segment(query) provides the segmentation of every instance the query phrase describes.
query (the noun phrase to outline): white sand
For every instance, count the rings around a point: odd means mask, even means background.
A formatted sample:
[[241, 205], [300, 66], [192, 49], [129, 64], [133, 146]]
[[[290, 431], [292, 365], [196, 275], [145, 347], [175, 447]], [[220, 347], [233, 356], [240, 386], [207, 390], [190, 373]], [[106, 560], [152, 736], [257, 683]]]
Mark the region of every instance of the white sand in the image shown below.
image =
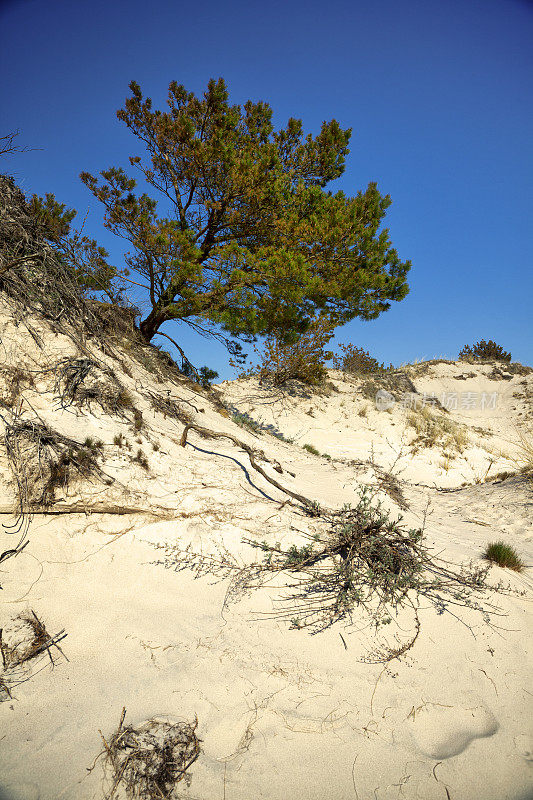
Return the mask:
[[[385, 667], [363, 661], [377, 646], [409, 635], [394, 625], [377, 635], [358, 618], [313, 636], [269, 615], [279, 590], [270, 585], [234, 603], [224, 604], [228, 583], [155, 564], [165, 558], [161, 545], [209, 553], [221, 546], [248, 562], [258, 555], [242, 538], [292, 543], [321, 524], [289, 504], [280, 507], [287, 498], [250, 467], [247, 455], [228, 440], [204, 440], [192, 431], [185, 449], [178, 445], [184, 424], [152, 411], [145, 392], [170, 393], [202, 426], [230, 433], [264, 452], [271, 461], [262, 465], [278, 482], [331, 508], [356, 500], [359, 484], [377, 485], [380, 467], [398, 474], [409, 508], [404, 517], [409, 526], [420, 525], [429, 499], [426, 540], [451, 562], [479, 561], [485, 543], [502, 538], [515, 546], [526, 564], [533, 564], [532, 491], [522, 476], [482, 483], [484, 476], [516, 468], [521, 456], [518, 444], [530, 427], [533, 374], [494, 380], [491, 367], [439, 363], [413, 381], [419, 393], [499, 393], [496, 408], [452, 410], [448, 416], [465, 426], [469, 444], [446, 462], [440, 446], [412, 451], [414, 429], [406, 426], [407, 409], [377, 410], [372, 400], [361, 396], [358, 382], [331, 373], [338, 392], [305, 398], [272, 392], [251, 379], [221, 385], [226, 403], [294, 439], [294, 444], [249, 432], [219, 413], [208, 394], [195, 392], [188, 383], [162, 383], [125, 356], [133, 377], [125, 376], [116, 362], [99, 354], [129, 390], [146, 423], [140, 434], [133, 433], [131, 417], [121, 420], [98, 410], [57, 410], [51, 373], [37, 376], [36, 387], [24, 389], [23, 417], [39, 416], [57, 430], [82, 442], [87, 435], [104, 440], [104, 471], [117, 480], [111, 486], [87, 481], [72, 484], [57, 509], [121, 505], [146, 511], [122, 516], [101, 513], [35, 514], [24, 551], [0, 565], [1, 624], [6, 642], [20, 613], [33, 609], [51, 633], [67, 631], [53, 669], [45, 653], [5, 678], [14, 697], [0, 703], [0, 800], [97, 800], [109, 790], [100, 758], [89, 772], [103, 746], [99, 731], [110, 738], [126, 706], [126, 722], [135, 725], [155, 716], [192, 721], [197, 716], [202, 752], [176, 796], [206, 800], [287, 800], [395, 799], [524, 800], [533, 796], [531, 568], [518, 575], [493, 566], [489, 580], [505, 579], [526, 595], [498, 595], [495, 599], [505, 616], [493, 617], [491, 626], [472, 608], [441, 614], [428, 606], [421, 610], [422, 631], [412, 650]], [[16, 328], [5, 307], [1, 321], [4, 366], [24, 364], [35, 370], [75, 352], [71, 342], [36, 321], [46, 346], [41, 351], [22, 323]], [[3, 521], [9, 524], [15, 496], [4, 448], [0, 450]], [[131, 459], [140, 447], [149, 461], [149, 473]], [[306, 442], [333, 457], [332, 462], [301, 449]], [[120, 432], [131, 444], [131, 451], [112, 444]], [[385, 493], [383, 503], [396, 516], [399, 506]], [[13, 545], [13, 537], [3, 533], [0, 552]], [[434, 487], [457, 487], [466, 482], [468, 487], [445, 494]]]

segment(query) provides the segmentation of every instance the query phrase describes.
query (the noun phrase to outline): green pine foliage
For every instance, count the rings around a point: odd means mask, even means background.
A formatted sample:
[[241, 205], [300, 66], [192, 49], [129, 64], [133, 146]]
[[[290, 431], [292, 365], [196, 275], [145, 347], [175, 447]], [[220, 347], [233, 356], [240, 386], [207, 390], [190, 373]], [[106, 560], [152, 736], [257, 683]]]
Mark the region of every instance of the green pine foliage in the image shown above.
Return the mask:
[[116, 115], [146, 147], [147, 157], [132, 156], [130, 162], [153, 192], [139, 192], [135, 179], [119, 166], [102, 171], [100, 179], [85, 171], [80, 177], [105, 209], [104, 223], [108, 229], [128, 242], [127, 265], [142, 277], [151, 308], [139, 327], [148, 342], [167, 320], [179, 320], [214, 336], [212, 326], [237, 338], [276, 333], [283, 337], [305, 330], [318, 313], [337, 326], [359, 316], [371, 320], [408, 294], [406, 278], [411, 262], [402, 262], [381, 224], [392, 201], [372, 183], [354, 197], [326, 190], [327, 185], [343, 174], [351, 131], [342, 129], [336, 120], [324, 122], [318, 135], [304, 134], [301, 120], [290, 118], [285, 128], [274, 130], [271, 107], [262, 101], [230, 106], [225, 81], [211, 80], [203, 97], [198, 97], [173, 81], [169, 86], [167, 111], [153, 110], [151, 98], [144, 98], [137, 82], [130, 83], [131, 94]]
[[496, 360], [511, 363], [511, 353], [503, 350], [502, 346], [491, 340], [487, 341], [481, 340], [471, 346], [465, 345], [459, 353], [459, 359], [464, 360]]
[[51, 243], [64, 260], [65, 265], [73, 274], [83, 292], [105, 293], [113, 303], [119, 299], [120, 292], [113, 285], [120, 272], [107, 263], [108, 252], [93, 239], [83, 235], [81, 231], [73, 230], [71, 226], [77, 212], [58, 202], [52, 193], [47, 193], [44, 198], [34, 195], [28, 203], [27, 208], [30, 215], [38, 224], [42, 237]]

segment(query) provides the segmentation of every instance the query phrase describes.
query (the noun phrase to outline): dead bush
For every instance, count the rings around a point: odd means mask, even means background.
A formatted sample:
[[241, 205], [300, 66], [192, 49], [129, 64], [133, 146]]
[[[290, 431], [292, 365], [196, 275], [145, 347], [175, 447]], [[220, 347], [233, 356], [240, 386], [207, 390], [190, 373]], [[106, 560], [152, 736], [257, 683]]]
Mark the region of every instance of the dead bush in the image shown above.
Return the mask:
[[171, 800], [178, 797], [177, 786], [183, 779], [189, 786], [191, 779], [189, 769], [198, 758], [201, 752], [200, 741], [196, 735], [197, 719], [192, 723], [184, 722], [172, 723], [160, 718], [153, 718], [136, 727], [124, 724], [126, 710], [123, 709], [118, 728], [108, 741], [102, 736], [105, 749], [102, 753], [105, 766], [110, 774], [111, 788], [106, 795], [106, 800], [112, 800], [119, 789], [124, 790], [127, 800]]
[[0, 406], [6, 409], [12, 409], [19, 398], [24, 388], [34, 387], [34, 379], [32, 373], [21, 367], [14, 367], [7, 365], [3, 365], [1, 371], [2, 385], [0, 391]]
[[17, 487], [19, 510], [21, 516], [31, 513], [31, 509], [38, 506], [49, 506], [53, 504], [57, 490], [65, 491], [74, 476], [89, 479], [103, 476], [98, 461], [101, 454], [101, 444], [88, 439], [84, 443], [80, 443], [55, 431], [39, 420], [25, 420], [18, 418], [10, 422], [4, 418], [5, 430], [3, 440], [11, 470]]

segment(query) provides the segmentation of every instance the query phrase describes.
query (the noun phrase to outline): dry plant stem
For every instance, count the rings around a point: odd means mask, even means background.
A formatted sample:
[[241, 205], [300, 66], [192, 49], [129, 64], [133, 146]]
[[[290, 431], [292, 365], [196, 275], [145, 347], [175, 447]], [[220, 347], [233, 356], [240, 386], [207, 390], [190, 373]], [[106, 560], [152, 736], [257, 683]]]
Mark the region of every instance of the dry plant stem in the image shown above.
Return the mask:
[[[166, 512], [175, 512], [178, 510], [174, 507], [154, 507], [124, 506], [116, 504], [110, 504], [92, 505], [88, 503], [76, 503], [69, 505], [64, 505], [59, 502], [52, 507], [38, 507], [32, 506], [31, 515], [55, 515], [85, 513], [86, 514], [105, 514], [116, 515], [139, 514], [154, 514]], [[2, 505], [0, 508], [0, 514], [12, 515], [14, 511], [13, 505]]]
[[241, 448], [248, 454], [251, 466], [271, 484], [284, 493], [296, 500], [307, 508], [312, 509], [317, 506], [313, 501], [284, 487], [275, 480], [266, 474], [264, 470], [259, 466], [255, 460], [256, 452], [249, 446], [240, 440], [230, 434], [218, 432], [193, 424], [186, 424], [180, 442], [181, 446], [186, 447], [188, 430], [193, 430], [206, 438], [224, 438], [228, 439]]

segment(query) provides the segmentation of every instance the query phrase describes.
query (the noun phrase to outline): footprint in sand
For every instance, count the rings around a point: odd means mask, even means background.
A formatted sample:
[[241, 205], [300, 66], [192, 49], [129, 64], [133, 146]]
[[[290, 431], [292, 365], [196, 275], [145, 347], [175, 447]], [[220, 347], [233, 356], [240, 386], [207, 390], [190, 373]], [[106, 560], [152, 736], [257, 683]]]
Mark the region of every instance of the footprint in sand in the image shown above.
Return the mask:
[[529, 762], [533, 762], [533, 737], [523, 734], [522, 734], [515, 737], [514, 740], [515, 747], [518, 752], [525, 760]]
[[428, 703], [421, 709], [416, 711], [412, 723], [412, 733], [420, 751], [425, 755], [435, 759], [446, 759], [457, 755], [464, 751], [474, 739], [492, 736], [497, 731], [499, 726], [495, 717], [488, 709], [481, 705], [469, 708], [459, 706], [453, 707], [444, 707], [436, 704]]

